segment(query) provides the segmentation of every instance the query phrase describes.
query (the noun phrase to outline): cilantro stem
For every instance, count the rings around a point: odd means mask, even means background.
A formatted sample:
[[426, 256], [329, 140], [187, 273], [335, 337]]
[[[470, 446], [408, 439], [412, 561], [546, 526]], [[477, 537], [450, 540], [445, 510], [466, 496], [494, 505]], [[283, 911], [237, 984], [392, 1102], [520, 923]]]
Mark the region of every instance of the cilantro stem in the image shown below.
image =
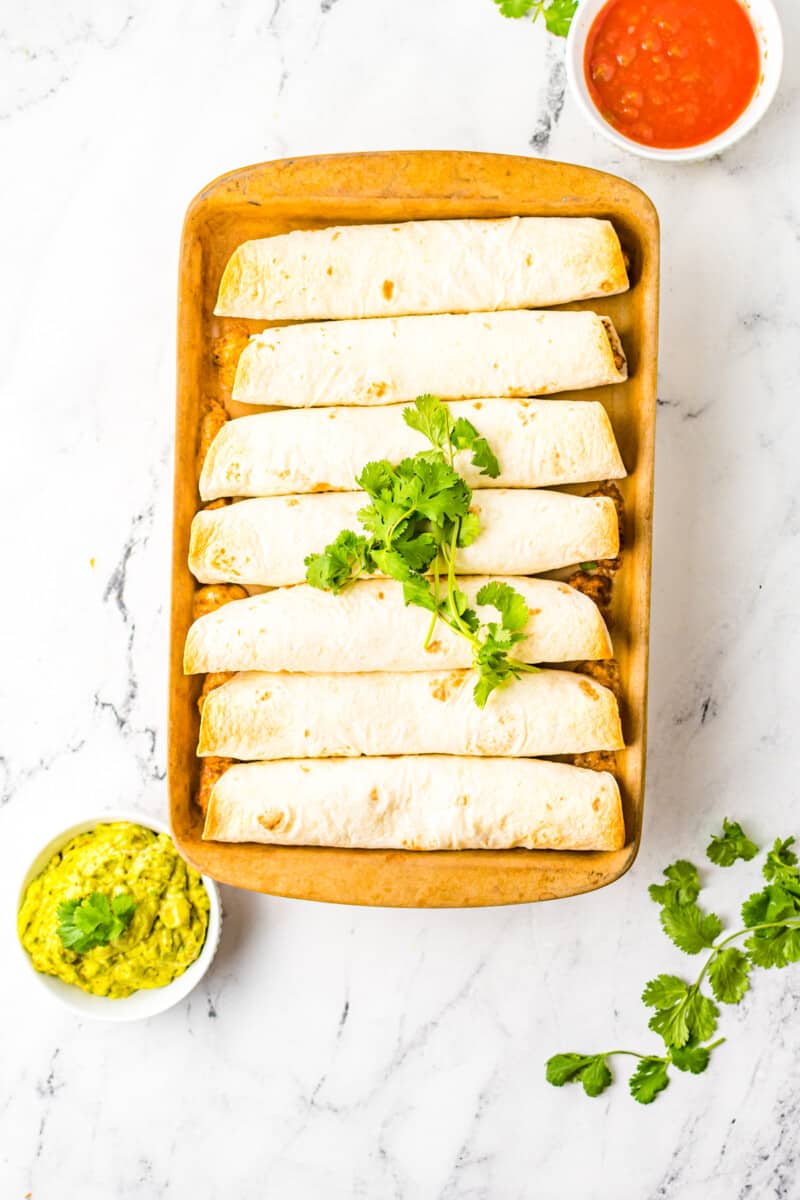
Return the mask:
[[435, 609], [434, 609], [424, 643], [424, 649], [428, 649], [439, 617], [440, 599], [440, 590], [439, 555], [437, 554], [433, 564]]
[[745, 935], [751, 934], [759, 930], [779, 927], [784, 928], [800, 928], [800, 920], [788, 918], [780, 921], [766, 922], [743, 928], [730, 934], [720, 941], [715, 943], [696, 981], [692, 986], [690, 990], [695, 993], [699, 988], [708, 970], [715, 959], [724, 949], [728, 944]]

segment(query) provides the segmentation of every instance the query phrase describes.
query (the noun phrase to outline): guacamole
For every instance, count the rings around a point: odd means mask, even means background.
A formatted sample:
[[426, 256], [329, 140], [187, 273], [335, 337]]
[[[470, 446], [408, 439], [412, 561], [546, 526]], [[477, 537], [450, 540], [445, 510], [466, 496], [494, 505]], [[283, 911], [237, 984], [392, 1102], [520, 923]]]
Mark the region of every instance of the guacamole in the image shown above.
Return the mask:
[[[209, 916], [209, 898], [200, 876], [183, 862], [169, 836], [129, 822], [105, 823], [70, 840], [50, 861], [45, 869], [28, 887], [18, 914], [18, 934], [37, 971], [55, 976], [90, 993], [115, 998], [126, 997], [137, 990], [164, 986], [179, 976], [197, 959], [205, 942]], [[114, 939], [80, 953], [64, 944], [62, 919], [70, 903], [99, 897], [114, 903], [116, 897], [130, 898], [116, 904], [126, 919], [114, 925]]]

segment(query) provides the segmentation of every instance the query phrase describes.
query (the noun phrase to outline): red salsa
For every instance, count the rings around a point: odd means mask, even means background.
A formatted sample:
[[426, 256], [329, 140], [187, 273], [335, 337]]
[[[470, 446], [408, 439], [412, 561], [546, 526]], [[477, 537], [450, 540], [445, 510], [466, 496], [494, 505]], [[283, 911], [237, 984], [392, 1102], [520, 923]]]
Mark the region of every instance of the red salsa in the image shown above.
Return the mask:
[[760, 78], [760, 57], [757, 39], [749, 17], [738, 0], [609, 0], [593, 22], [586, 43], [584, 69], [589, 91], [599, 111], [616, 130], [635, 141], [657, 148], [682, 148], [700, 145], [729, 128], [748, 106]]

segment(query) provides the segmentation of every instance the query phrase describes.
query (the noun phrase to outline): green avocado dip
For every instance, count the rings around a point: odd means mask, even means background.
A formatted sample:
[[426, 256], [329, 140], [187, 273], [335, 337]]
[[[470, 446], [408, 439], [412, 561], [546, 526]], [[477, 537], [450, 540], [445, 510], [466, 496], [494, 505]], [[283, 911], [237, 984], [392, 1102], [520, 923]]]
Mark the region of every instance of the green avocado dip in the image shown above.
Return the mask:
[[200, 876], [182, 861], [170, 837], [130, 822], [105, 823], [68, 841], [27, 889], [18, 914], [18, 935], [36, 970], [57, 977], [88, 992], [112, 998], [125, 998], [137, 990], [165, 986], [183, 973], [197, 958], [205, 942], [209, 916], [209, 898]]

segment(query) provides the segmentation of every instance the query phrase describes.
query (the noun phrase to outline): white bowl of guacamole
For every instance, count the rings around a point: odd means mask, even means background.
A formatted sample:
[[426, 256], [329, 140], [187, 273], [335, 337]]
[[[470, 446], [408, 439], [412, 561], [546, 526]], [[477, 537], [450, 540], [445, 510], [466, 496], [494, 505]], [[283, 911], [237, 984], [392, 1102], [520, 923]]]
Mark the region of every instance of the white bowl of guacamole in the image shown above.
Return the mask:
[[40, 982], [63, 1004], [85, 1017], [114, 1021], [129, 1021], [153, 1016], [177, 1004], [198, 984], [214, 958], [221, 930], [221, 901], [214, 881], [195, 872], [179, 855], [166, 824], [143, 813], [111, 811], [65, 828], [42, 849], [24, 875], [18, 909], [18, 935], [26, 960]]

